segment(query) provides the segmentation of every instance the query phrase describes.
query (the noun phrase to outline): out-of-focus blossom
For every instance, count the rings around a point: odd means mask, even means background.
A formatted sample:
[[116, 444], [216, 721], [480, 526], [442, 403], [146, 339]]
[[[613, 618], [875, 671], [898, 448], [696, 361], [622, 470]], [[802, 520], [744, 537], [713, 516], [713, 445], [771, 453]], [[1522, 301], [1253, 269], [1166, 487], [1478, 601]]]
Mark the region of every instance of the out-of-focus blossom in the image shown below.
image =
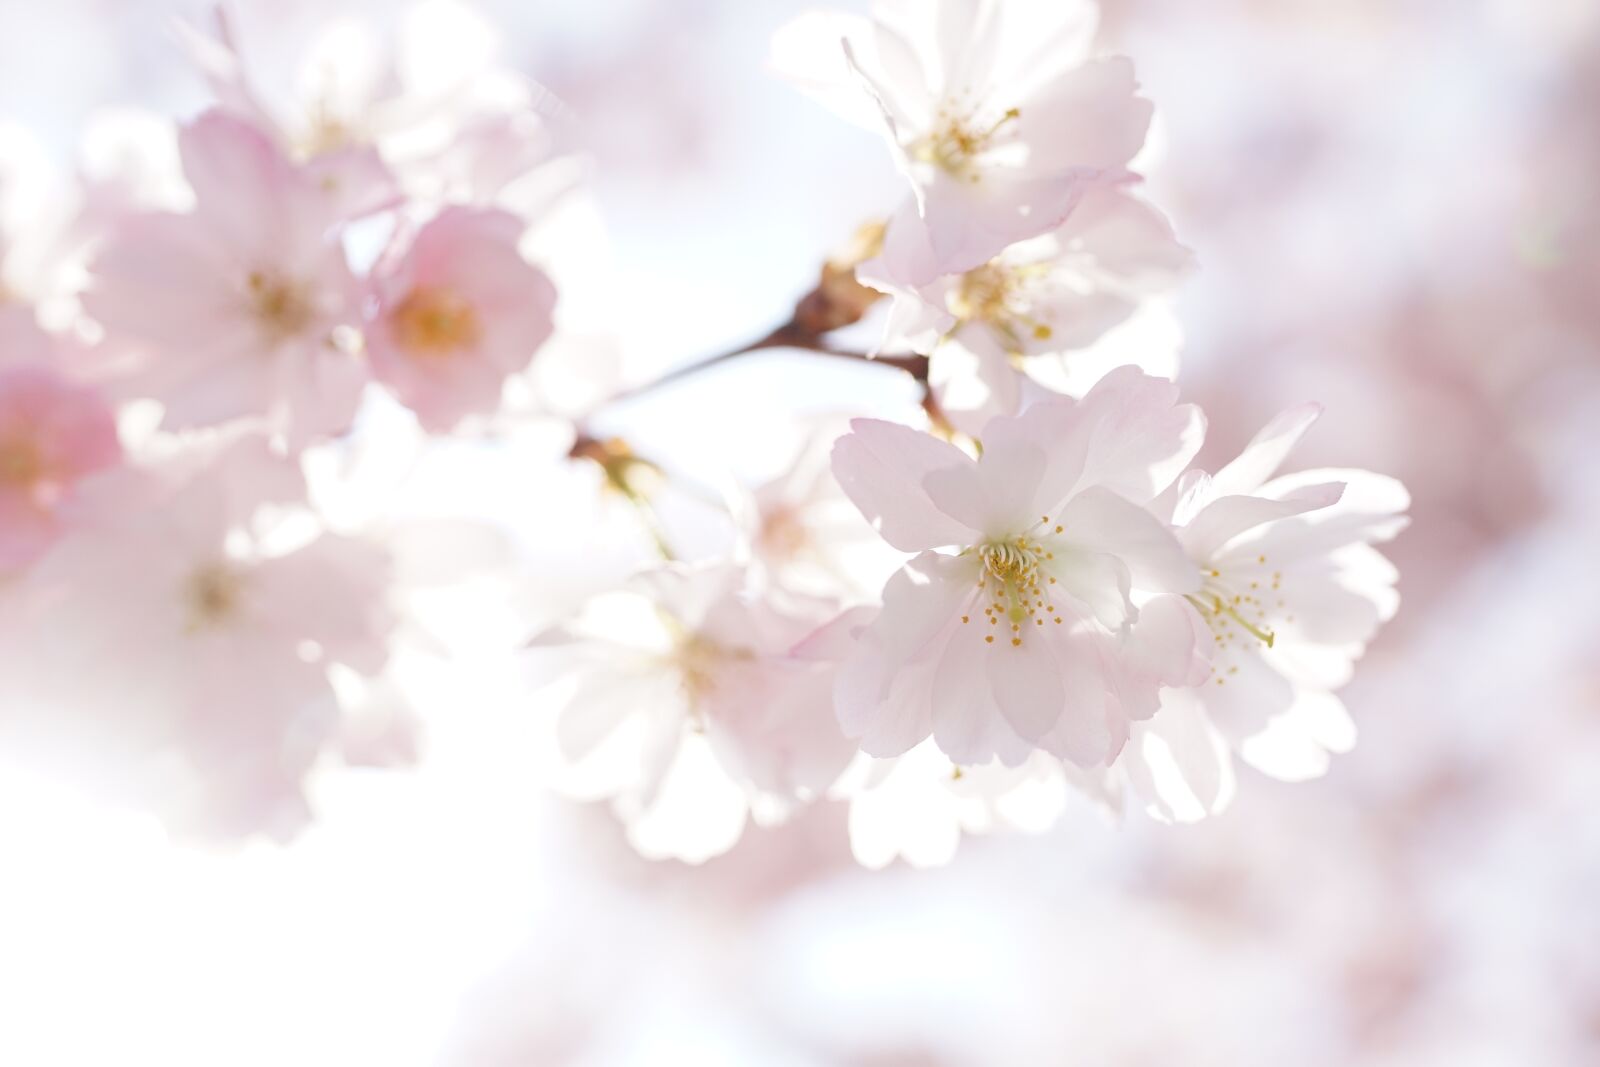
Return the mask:
[[299, 471], [249, 436], [205, 458], [182, 453], [143, 469], [131, 467], [100, 478], [79, 497], [71, 533], [28, 573], [6, 618], [4, 729], [17, 743], [69, 747], [72, 758], [96, 761], [99, 780], [163, 811], [173, 822], [203, 833], [287, 832], [304, 816], [300, 779], [340, 729], [328, 671], [335, 664], [367, 676], [384, 667], [393, 618], [387, 599], [387, 554], [365, 541], [325, 534], [288, 518], [305, 493]]
[[943, 276], [919, 286], [910, 281], [916, 268], [887, 255], [860, 267], [861, 280], [895, 297], [882, 344], [889, 349], [907, 348], [931, 355], [930, 380], [941, 410], [958, 429], [976, 436], [990, 417], [1017, 412], [1025, 389], [1023, 374], [1034, 356], [1057, 355], [1065, 361], [1132, 316], [1142, 300], [1171, 287], [1192, 265], [1192, 256], [1176, 239], [1167, 220], [1155, 209], [1120, 186], [1092, 188], [1060, 227], [1048, 234], [1010, 246], [987, 263], [963, 273]]
[[96, 259], [84, 306], [105, 331], [110, 348], [129, 353], [118, 386], [126, 395], [159, 399], [165, 408], [164, 425], [170, 429], [213, 426], [243, 417], [263, 417], [298, 445], [348, 428], [368, 375], [338, 329], [358, 322], [357, 289], [335, 230], [342, 217], [336, 201], [314, 177], [285, 158], [260, 131], [240, 119], [213, 110], [186, 127], [179, 138], [184, 173], [194, 192], [195, 208], [190, 214], [153, 213], [133, 216], [117, 229]]
[[1085, 191], [1099, 181], [1120, 179], [1143, 144], [1151, 113], [1150, 103], [1138, 98], [1131, 63], [1123, 58], [1087, 59], [1097, 20], [1094, 6], [1074, 0], [1059, 4], [1004, 4], [995, 0], [941, 0], [933, 4], [878, 2], [871, 20], [820, 14], [805, 16], [780, 32], [773, 46], [776, 68], [850, 117], [881, 127], [916, 194], [889, 225], [889, 245], [904, 242], [901, 259], [908, 283], [921, 286], [939, 275], [977, 269], [1010, 244], [1052, 231], [1067, 217]]
[[0, 575], [23, 568], [43, 553], [61, 532], [60, 512], [81, 479], [115, 464], [122, 456], [114, 416], [107, 402], [94, 390], [63, 377], [55, 347], [23, 308], [0, 309]]
[[1209, 676], [1199, 686], [1164, 690], [1160, 714], [1140, 726], [1120, 762], [1132, 784], [1159, 817], [1193, 819], [1222, 807], [1232, 792], [1231, 750], [1265, 773], [1290, 781], [1318, 776], [1327, 769], [1329, 753], [1349, 750], [1356, 728], [1334, 690], [1344, 685], [1374, 632], [1398, 609], [1395, 569], [1371, 545], [1390, 539], [1405, 527], [1409, 495], [1395, 479], [1361, 470], [1315, 470], [1274, 477], [1281, 464], [1321, 411], [1313, 405], [1290, 410], [1266, 426], [1238, 457], [1211, 476], [1195, 470], [1173, 486], [1157, 506], [1171, 514], [1185, 549], [1203, 573], [1203, 586], [1188, 599], [1208, 631]]
[[885, 576], [904, 559], [878, 537], [832, 478], [829, 464], [833, 443], [846, 427], [842, 420], [826, 419], [813, 428], [797, 450], [793, 461], [782, 474], [748, 491], [738, 491], [730, 502], [752, 559], [762, 576], [776, 587], [802, 594], [852, 601], [874, 597]]
[[1203, 424], [1197, 408], [1175, 404], [1176, 387], [1130, 368], [1109, 376], [1081, 401], [1063, 398], [1034, 405], [1015, 418], [996, 418], [987, 427], [979, 460], [927, 434], [892, 424], [862, 419], [835, 447], [833, 469], [843, 489], [892, 546], [918, 555], [884, 587], [882, 613], [861, 629], [839, 675], [836, 706], [843, 726], [871, 756], [898, 756], [929, 735], [957, 763], [1020, 762], [1037, 746], [1089, 767], [1113, 758], [1126, 739], [1129, 722], [1154, 713], [1157, 686], [1186, 680], [1192, 670], [1194, 632], [1182, 603], [1164, 595], [1197, 591], [1201, 576], [1160, 520], [1142, 507], [1195, 454]]
[[415, 176], [428, 183], [437, 179], [428, 172], [479, 114], [529, 107], [539, 94], [531, 84], [495, 62], [498, 34], [467, 4], [438, 0], [410, 5], [389, 18], [331, 17], [316, 4], [295, 12], [236, 3], [219, 4], [203, 25], [180, 24], [180, 39], [222, 105], [268, 130], [285, 152], [337, 186], [340, 197], [351, 207], [381, 207], [399, 193], [394, 183]]
[[374, 280], [376, 300], [367, 339], [373, 372], [430, 430], [447, 431], [467, 415], [491, 413], [498, 408], [506, 379], [526, 368], [551, 332], [556, 293], [547, 276], [520, 256], [517, 246], [525, 226], [517, 217], [503, 211], [448, 208], [421, 228], [407, 249], [389, 265], [380, 267]]
[[915, 867], [939, 867], [952, 860], [962, 836], [1000, 831], [1041, 832], [1053, 825], [1067, 799], [1067, 775], [1059, 759], [1038, 751], [1014, 769], [997, 762], [971, 767], [957, 767], [930, 741], [924, 741], [902, 756], [885, 760], [864, 760], [837, 785], [835, 794], [849, 802], [849, 830], [851, 849], [858, 862], [876, 870], [901, 857]]
[[632, 842], [644, 855], [699, 862], [727, 850], [738, 840], [748, 815], [767, 822], [784, 817], [794, 804], [821, 796], [849, 760], [853, 747], [840, 735], [830, 710], [832, 668], [789, 653], [827, 615], [828, 604], [816, 604], [807, 615], [746, 595], [743, 572], [733, 566], [713, 565], [690, 568], [671, 566], [639, 576], [628, 589], [596, 596], [574, 620], [536, 638], [533, 656], [557, 664], [559, 681], [558, 746], [570, 769], [563, 787], [579, 795], [611, 798]]

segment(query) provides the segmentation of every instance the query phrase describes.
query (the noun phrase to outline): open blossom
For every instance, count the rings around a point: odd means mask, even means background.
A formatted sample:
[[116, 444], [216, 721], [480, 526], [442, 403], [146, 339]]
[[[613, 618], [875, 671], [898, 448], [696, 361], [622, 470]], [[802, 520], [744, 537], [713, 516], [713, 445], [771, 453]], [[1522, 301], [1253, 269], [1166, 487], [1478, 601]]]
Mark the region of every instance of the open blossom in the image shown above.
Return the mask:
[[27, 574], [6, 624], [0, 729], [19, 744], [61, 745], [97, 761], [94, 778], [200, 832], [224, 834], [285, 831], [304, 816], [300, 779], [339, 731], [336, 697], [327, 673], [335, 664], [367, 676], [384, 667], [392, 621], [386, 593], [389, 569], [386, 553], [363, 541], [309, 531], [282, 543], [262, 506], [291, 507], [304, 497], [298, 470], [254, 438], [244, 438], [203, 459], [181, 453], [146, 468], [129, 467], [101, 478], [81, 496], [71, 533]]
[[870, 756], [897, 756], [930, 735], [953, 761], [970, 765], [996, 758], [1015, 766], [1038, 747], [1086, 766], [1104, 764], [1120, 750], [1131, 722], [1154, 713], [1159, 685], [1184, 682], [1194, 673], [1195, 630], [1181, 597], [1200, 588], [1200, 574], [1163, 522], [1142, 507], [1194, 455], [1203, 424], [1196, 408], [1174, 404], [1175, 387], [1129, 368], [1108, 376], [1082, 400], [1056, 399], [988, 424], [979, 460], [932, 436], [894, 424], [862, 419], [834, 448], [834, 472], [844, 490], [892, 546], [919, 554], [885, 585], [882, 612], [855, 633], [854, 652], [841, 667], [835, 695], [840, 722]]
[[432, 430], [449, 430], [466, 415], [491, 413], [498, 408], [506, 379], [526, 369], [551, 332], [556, 293], [546, 274], [523, 259], [517, 248], [525, 227], [518, 217], [500, 210], [451, 207], [423, 226], [407, 249], [391, 263], [379, 266], [374, 283], [376, 297], [367, 338], [373, 373]]
[[80, 480], [115, 464], [122, 457], [113, 411], [95, 390], [67, 380], [56, 367], [57, 355], [47, 337], [35, 326], [25, 309], [0, 309], [0, 576], [26, 566], [40, 556], [60, 533], [60, 510]]
[[84, 307], [105, 330], [109, 346], [132, 354], [120, 388], [130, 395], [161, 400], [168, 429], [214, 426], [244, 416], [262, 416], [298, 444], [348, 428], [367, 376], [356, 356], [339, 343], [338, 328], [358, 321], [358, 293], [335, 229], [342, 220], [337, 203], [313, 175], [292, 164], [261, 131], [236, 117], [213, 111], [202, 116], [180, 132], [183, 172], [194, 192], [194, 210], [187, 214], [155, 213], [132, 216], [114, 232], [95, 261]]
[[857, 120], [866, 117], [884, 130], [915, 195], [890, 224], [889, 241], [905, 241], [926, 253], [908, 262], [915, 284], [982, 266], [1009, 244], [1049, 232], [1066, 219], [1086, 190], [1101, 182], [1121, 180], [1144, 141], [1152, 110], [1138, 95], [1131, 65], [1125, 58], [1087, 59], [1097, 22], [1093, 5], [1079, 2], [1014, 4], [993, 0], [941, 0], [926, 4], [879, 0], [870, 21], [840, 16], [808, 15], [779, 33], [773, 47], [778, 69]]
[[745, 596], [741, 571], [721, 564], [691, 568], [674, 566], [639, 576], [630, 589], [595, 597], [572, 622], [537, 638], [534, 654], [558, 661], [566, 688], [557, 720], [558, 745], [571, 770], [567, 788], [582, 795], [611, 797], [632, 842], [644, 855], [700, 862], [735, 844], [748, 817], [779, 818], [795, 803], [820, 797], [848, 762], [853, 748], [839, 733], [830, 710], [831, 666], [790, 655], [790, 650], [821, 622], [821, 613], [802, 614]]
[[1165, 690], [1159, 715], [1140, 727], [1118, 766], [1158, 817], [1193, 819], [1224, 806], [1232, 793], [1232, 752], [1264, 773], [1292, 781], [1316, 776], [1326, 771], [1330, 752], [1346, 751], [1354, 743], [1355, 728], [1334, 690], [1349, 680], [1355, 663], [1376, 631], [1397, 610], [1396, 571], [1373, 546], [1404, 529], [1408, 494], [1394, 479], [1357, 469], [1314, 470], [1274, 477], [1286, 456], [1320, 413], [1310, 405], [1286, 412], [1267, 426], [1237, 458], [1213, 475], [1192, 471], [1163, 496], [1159, 506], [1172, 516], [1180, 542], [1203, 574], [1203, 586], [1188, 599], [1207, 630], [1208, 678], [1198, 686]]
[[1167, 219], [1124, 187], [1107, 185], [1091, 189], [1064, 223], [1054, 231], [1009, 247], [981, 267], [915, 284], [919, 255], [906, 262], [905, 250], [891, 243], [882, 256], [858, 268], [861, 281], [894, 297], [883, 340], [884, 349], [911, 349], [931, 356], [930, 381], [941, 409], [959, 429], [976, 435], [990, 417], [1017, 412], [1024, 390], [1023, 374], [1031, 357], [1070, 354], [1088, 346], [1132, 315], [1142, 300], [1169, 288], [1192, 267], [1192, 254], [1178, 242]]

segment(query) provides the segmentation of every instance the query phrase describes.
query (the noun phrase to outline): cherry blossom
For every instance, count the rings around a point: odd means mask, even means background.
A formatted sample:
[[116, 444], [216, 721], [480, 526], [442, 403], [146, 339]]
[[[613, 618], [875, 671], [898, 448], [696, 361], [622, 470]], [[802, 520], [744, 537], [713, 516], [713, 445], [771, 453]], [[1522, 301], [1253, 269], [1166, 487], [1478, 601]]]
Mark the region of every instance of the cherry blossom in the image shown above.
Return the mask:
[[919, 554], [884, 586], [882, 612], [855, 635], [855, 653], [841, 666], [836, 697], [841, 724], [870, 756], [897, 756], [931, 734], [948, 757], [963, 765], [995, 758], [1015, 766], [1037, 747], [1090, 767], [1111, 759], [1126, 740], [1129, 722], [1155, 712], [1157, 686], [1182, 682], [1193, 674], [1194, 629], [1180, 597], [1200, 589], [1200, 574], [1159, 519], [1141, 507], [1197, 449], [1202, 422], [1197, 409], [1175, 404], [1176, 389], [1130, 368], [1109, 376], [1080, 401], [1063, 398], [1034, 405], [1019, 416], [990, 421], [979, 460], [928, 434], [876, 420], [858, 420], [834, 448], [834, 470], [841, 486], [891, 546]]
[[504, 211], [448, 208], [418, 231], [410, 246], [390, 264], [379, 268], [374, 283], [376, 297], [367, 338], [373, 373], [432, 430], [448, 430], [467, 415], [491, 413], [498, 408], [506, 378], [525, 369], [551, 332], [556, 293], [547, 276], [520, 256], [517, 246], [525, 227], [518, 218]]
[[339, 730], [337, 704], [327, 671], [335, 664], [366, 676], [383, 668], [393, 616], [386, 597], [389, 567], [385, 553], [371, 544], [272, 519], [274, 512], [287, 518], [305, 492], [297, 469], [248, 436], [211, 455], [180, 453], [146, 468], [129, 468], [101, 478], [81, 495], [70, 534], [28, 573], [5, 626], [6, 732], [30, 745], [68, 746], [75, 758], [88, 758], [101, 783], [166, 812], [176, 824], [204, 833], [286, 832], [305, 817], [299, 781]]
[[1334, 690], [1346, 683], [1371, 636], [1397, 611], [1396, 571], [1373, 546], [1404, 530], [1409, 496], [1395, 479], [1358, 469], [1314, 470], [1274, 477], [1291, 450], [1318, 417], [1321, 408], [1309, 405], [1287, 411], [1265, 427], [1237, 458], [1212, 475], [1192, 471], [1165, 493], [1158, 506], [1172, 515], [1180, 542], [1202, 572], [1203, 584], [1188, 600], [1209, 633], [1207, 679], [1196, 687], [1164, 690], [1160, 715], [1141, 725], [1118, 766], [1158, 817], [1192, 819], [1225, 806], [1233, 789], [1232, 752], [1268, 775], [1292, 781], [1318, 776], [1327, 770], [1330, 753], [1347, 751], [1355, 741], [1355, 727]]
[[1131, 316], [1144, 299], [1168, 289], [1191, 268], [1192, 255], [1179, 244], [1163, 215], [1123, 187], [1105, 186], [1091, 189], [1064, 223], [1053, 232], [1012, 245], [984, 265], [917, 285], [908, 280], [916, 276], [917, 262], [907, 262], [904, 246], [891, 242], [883, 255], [858, 269], [860, 280], [894, 297], [882, 346], [891, 350], [908, 348], [932, 356], [930, 379], [941, 410], [957, 428], [976, 435], [993, 415], [1016, 413], [1027, 387], [1023, 375], [1033, 357], [1059, 354], [1065, 362]]
[[82, 479], [117, 463], [122, 453], [111, 407], [95, 390], [68, 380], [58, 368], [60, 361], [55, 345], [34, 323], [26, 309], [0, 309], [0, 575], [23, 568], [41, 555], [61, 532], [60, 511]]
[[911, 285], [980, 267], [1012, 243], [1050, 232], [1066, 219], [1085, 192], [1099, 182], [1122, 180], [1144, 141], [1151, 105], [1137, 96], [1131, 63], [1124, 58], [1088, 59], [1097, 19], [1093, 5], [1075, 0], [1060, 4], [1004, 4], [996, 0], [941, 0], [931, 5], [879, 0], [870, 21], [840, 16], [808, 15], [780, 33], [773, 47], [776, 68], [856, 121], [865, 120], [883, 130], [916, 195], [892, 220], [888, 238], [922, 254], [903, 256]]
[[339, 330], [358, 321], [357, 288], [334, 228], [343, 220], [338, 203], [313, 175], [292, 164], [256, 127], [215, 110], [187, 125], [179, 135], [183, 172], [194, 192], [194, 210], [187, 214], [151, 213], [132, 216], [116, 229], [96, 259], [83, 305], [105, 331], [110, 348], [127, 353], [118, 387], [127, 395], [161, 400], [168, 429], [214, 426], [242, 417], [263, 417], [298, 444], [347, 429], [356, 409], [367, 374]]
[[610, 797], [632, 843], [644, 855], [700, 862], [733, 846], [749, 816], [766, 821], [783, 817], [796, 802], [820, 797], [849, 760], [853, 747], [839, 734], [830, 710], [831, 666], [789, 653], [824, 617], [827, 605], [814, 605], [809, 615], [746, 595], [742, 571], [725, 565], [673, 566], [640, 575], [627, 589], [594, 597], [572, 621], [543, 634], [534, 642], [534, 659], [558, 665], [558, 747], [570, 768], [564, 787], [581, 796]]

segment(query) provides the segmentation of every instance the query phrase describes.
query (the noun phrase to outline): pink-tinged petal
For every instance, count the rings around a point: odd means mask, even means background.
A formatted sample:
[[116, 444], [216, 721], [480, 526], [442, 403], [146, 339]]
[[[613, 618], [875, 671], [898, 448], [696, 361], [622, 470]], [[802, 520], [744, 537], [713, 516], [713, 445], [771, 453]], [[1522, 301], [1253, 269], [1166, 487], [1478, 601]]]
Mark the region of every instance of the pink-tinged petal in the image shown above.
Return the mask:
[[1151, 513], [1106, 488], [1095, 487], [1077, 495], [1058, 518], [1065, 530], [1058, 540], [1080, 552], [1114, 555], [1125, 563], [1134, 582], [1141, 587], [1169, 593], [1191, 593], [1200, 587], [1199, 570], [1171, 530]]
[[27, 494], [0, 487], [0, 577], [27, 567], [45, 553], [58, 535], [59, 526], [52, 514], [39, 507]]
[[1154, 105], [1136, 95], [1138, 87], [1131, 61], [1122, 56], [1091, 61], [1044, 86], [1024, 103], [1018, 120], [1020, 136], [1030, 145], [1029, 167], [1039, 168], [1092, 167], [1110, 169], [1126, 166], [1143, 147]]
[[1255, 769], [1281, 781], [1295, 782], [1313, 779], [1325, 774], [1330, 763], [1330, 755], [1348, 752], [1356, 741], [1356, 727], [1342, 701], [1335, 694], [1319, 691], [1301, 691], [1287, 710], [1271, 719], [1262, 731], [1244, 740], [1240, 746], [1240, 756]]
[[1161, 687], [1196, 686], [1206, 679], [1210, 668], [1208, 658], [1211, 634], [1189, 603], [1179, 596], [1162, 596], [1151, 599], [1142, 606], [1136, 623], [1114, 649], [1114, 661], [1118, 669], [1109, 674], [1130, 718], [1143, 719], [1153, 713], [1154, 705], [1142, 706], [1141, 701], [1149, 698], [1148, 693], [1136, 692]]
[[979, 439], [992, 418], [1014, 415], [1020, 406], [1022, 374], [1012, 365], [1009, 357], [987, 330], [970, 328], [936, 346], [930, 358], [929, 383], [940, 411], [957, 430]]
[[1193, 822], [1224, 809], [1231, 800], [1235, 787], [1232, 759], [1224, 740], [1212, 729], [1198, 702], [1188, 692], [1174, 692], [1164, 701], [1160, 715], [1134, 728], [1130, 744], [1119, 761], [1152, 816], [1166, 822]]
[[[935, 665], [931, 662], [911, 665], [888, 677], [881, 677], [881, 665], [874, 680], [864, 685], [859, 676], [864, 667], [859, 662], [844, 664], [835, 683], [835, 706], [846, 734], [857, 737], [862, 753], [879, 758], [890, 758], [901, 755], [929, 736], [933, 729], [931, 705], [931, 680]], [[851, 703], [863, 691], [871, 692], [870, 708], [859, 733], [850, 729]]]
[[974, 462], [957, 448], [930, 435], [897, 424], [869, 419], [852, 420], [852, 432], [840, 438], [832, 450], [832, 469], [843, 491], [887, 542], [901, 551], [915, 552], [951, 545], [971, 545], [981, 533], [946, 514], [931, 501], [923, 487], [923, 479], [933, 471], [954, 467], [971, 467]]
[[1275, 417], [1259, 432], [1237, 457], [1215, 474], [1211, 480], [1216, 495], [1235, 495], [1252, 494], [1277, 472], [1289, 454], [1323, 412], [1320, 404], [1307, 404], [1287, 410]]
[[813, 797], [823, 794], [849, 762], [857, 749], [839, 729], [832, 707], [833, 671], [825, 666], [780, 658], [731, 663], [718, 671], [716, 682], [703, 701], [712, 742], [725, 766], [764, 792], [784, 798]]
[[1140, 504], [1149, 500], [1180, 474], [1194, 458], [1204, 438], [1205, 422], [1201, 411], [1193, 405], [1176, 404], [1177, 390], [1170, 382], [1129, 368], [1112, 372], [1092, 389], [1080, 405], [1079, 416], [1086, 432], [1084, 468], [1078, 488], [1100, 484]]
[[771, 38], [767, 65], [772, 72], [846, 119], [869, 130], [878, 131], [882, 117], [875, 102], [863, 91], [845, 60], [841, 42], [850, 39], [860, 60], [870, 64], [872, 55], [873, 25], [863, 16], [831, 11], [806, 11], [781, 27]]
[[907, 282], [920, 287], [940, 275], [962, 273], [985, 264], [1010, 245], [1055, 230], [1071, 213], [1090, 184], [1108, 179], [1103, 171], [1085, 168], [1040, 177], [1014, 169], [988, 168], [977, 182], [937, 170], [922, 186], [922, 212], [931, 258], [922, 270], [907, 274]]
[[1131, 596], [1132, 582], [1127, 566], [1115, 555], [1077, 551], [1056, 552], [1056, 558], [1041, 567], [1047, 575], [1056, 578], [1060, 596], [1068, 598], [1084, 613], [1107, 630], [1118, 631], [1131, 622], [1135, 614]]
[[1227, 667], [1197, 687], [1196, 694], [1204, 703], [1208, 716], [1221, 733], [1236, 747], [1246, 739], [1261, 732], [1270, 720], [1286, 711], [1295, 702], [1296, 696], [1293, 685], [1255, 650], [1245, 649], [1228, 656]]
[[1091, 187], [1055, 236], [1062, 245], [1093, 256], [1093, 273], [1106, 275], [1137, 292], [1152, 292], [1169, 287], [1194, 269], [1194, 254], [1178, 241], [1171, 224], [1163, 214], [1122, 185], [1104, 184]]
[[929, 497], [941, 511], [994, 538], [1013, 535], [1034, 524], [1030, 503], [1045, 465], [1044, 453], [1024, 443], [1017, 447], [986, 454], [976, 467], [970, 465], [933, 472], [924, 477], [923, 484]]
[[114, 233], [92, 263], [89, 287], [82, 298], [85, 309], [113, 337], [169, 348], [206, 350], [215, 344], [216, 336], [237, 333], [237, 269], [218, 237], [186, 216], [159, 214], [133, 217]]
[[1391, 477], [1364, 470], [1339, 468], [1310, 470], [1280, 477], [1261, 487], [1260, 494], [1281, 499], [1310, 485], [1338, 481], [1346, 486], [1337, 503], [1313, 513], [1275, 524], [1264, 531], [1260, 543], [1262, 551], [1283, 562], [1324, 554], [1356, 542], [1379, 543], [1393, 538], [1410, 523], [1404, 513], [1410, 506], [1410, 495], [1402, 483]]
[[955, 764], [979, 766], [997, 758], [1008, 766], [1020, 765], [1032, 751], [1032, 745], [1016, 733], [998, 708], [987, 665], [993, 645], [985, 644], [976, 624], [963, 628], [948, 645], [933, 671], [929, 695], [932, 708], [931, 732], [937, 748]]
[[1003, 632], [993, 645], [988, 646], [987, 673], [996, 706], [1012, 729], [1025, 740], [1034, 741], [1049, 732], [1063, 712], [1066, 697], [1061, 671], [1053, 647], [1053, 638], [1025, 632], [1017, 639], [1008, 639]]
[[330, 204], [304, 176], [300, 175], [267, 134], [242, 118], [215, 109], [201, 115], [179, 132], [179, 150], [185, 176], [195, 193], [196, 213], [217, 236], [218, 241], [246, 258], [266, 263], [281, 262], [285, 251], [318, 244], [335, 217]]
[[1060, 639], [1057, 655], [1063, 692], [1063, 709], [1055, 726], [1037, 742], [1041, 748], [1080, 767], [1088, 768], [1106, 765], [1126, 739], [1127, 724], [1119, 719], [1116, 730], [1111, 729], [1113, 716], [1100, 657], [1091, 634], [1079, 631]]
[[1213, 500], [1203, 508], [1179, 534], [1190, 555], [1197, 560], [1210, 560], [1232, 539], [1266, 524], [1335, 505], [1343, 493], [1343, 483], [1333, 482], [1301, 487], [1279, 499], [1250, 496], [1226, 496]]

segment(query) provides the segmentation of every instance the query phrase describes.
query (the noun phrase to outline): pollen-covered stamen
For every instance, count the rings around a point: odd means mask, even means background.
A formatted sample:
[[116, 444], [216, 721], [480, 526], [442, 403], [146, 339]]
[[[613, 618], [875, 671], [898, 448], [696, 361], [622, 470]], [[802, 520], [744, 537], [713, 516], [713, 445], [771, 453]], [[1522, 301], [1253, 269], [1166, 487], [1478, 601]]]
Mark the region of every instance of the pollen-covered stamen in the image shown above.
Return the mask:
[[935, 166], [953, 176], [975, 182], [981, 179], [974, 166], [974, 158], [987, 149], [997, 134], [1005, 127], [1020, 118], [1020, 110], [1012, 107], [995, 120], [986, 124], [978, 117], [975, 110], [961, 111], [947, 101], [936, 115], [934, 129], [910, 148], [910, 155], [917, 161]]
[[[1203, 571], [1204, 576], [1201, 591], [1186, 597], [1206, 622], [1212, 633], [1216, 651], [1212, 671], [1218, 685], [1225, 685], [1225, 675], [1237, 674], [1238, 666], [1227, 662], [1227, 654], [1235, 649], [1261, 646], [1272, 649], [1278, 634], [1271, 621], [1286, 604], [1276, 594], [1281, 591], [1282, 573], [1277, 571], [1266, 572], [1267, 556], [1259, 555], [1253, 564], [1262, 570], [1256, 575], [1241, 567], [1230, 567], [1228, 574], [1214, 566]], [[1293, 616], [1287, 616], [1284, 621], [1293, 622]]]
[[[1056, 579], [1042, 572], [1054, 558], [1054, 552], [1034, 536], [1036, 531], [1053, 526], [1047, 515], [1030, 530], [1019, 536], [985, 543], [973, 549], [983, 566], [977, 582], [979, 600], [986, 603], [983, 610], [988, 625], [997, 626], [1003, 621], [1009, 629], [1011, 645], [1019, 647], [1023, 642], [1024, 625], [1030, 622], [1041, 627], [1048, 618], [1058, 625], [1062, 622], [1048, 596], [1047, 589]], [[1061, 525], [1053, 524], [1056, 535], [1064, 531]], [[963, 615], [962, 624], [970, 623], [971, 615]], [[987, 634], [984, 641], [993, 643], [993, 634]]]
[[1049, 340], [1053, 332], [1050, 326], [1030, 314], [1028, 292], [1035, 280], [1048, 271], [1046, 264], [1008, 264], [997, 259], [963, 274], [957, 286], [946, 301], [949, 310], [962, 324], [975, 323], [985, 325], [998, 334], [1009, 350], [1015, 352], [1024, 348], [1025, 335], [1037, 341]]

